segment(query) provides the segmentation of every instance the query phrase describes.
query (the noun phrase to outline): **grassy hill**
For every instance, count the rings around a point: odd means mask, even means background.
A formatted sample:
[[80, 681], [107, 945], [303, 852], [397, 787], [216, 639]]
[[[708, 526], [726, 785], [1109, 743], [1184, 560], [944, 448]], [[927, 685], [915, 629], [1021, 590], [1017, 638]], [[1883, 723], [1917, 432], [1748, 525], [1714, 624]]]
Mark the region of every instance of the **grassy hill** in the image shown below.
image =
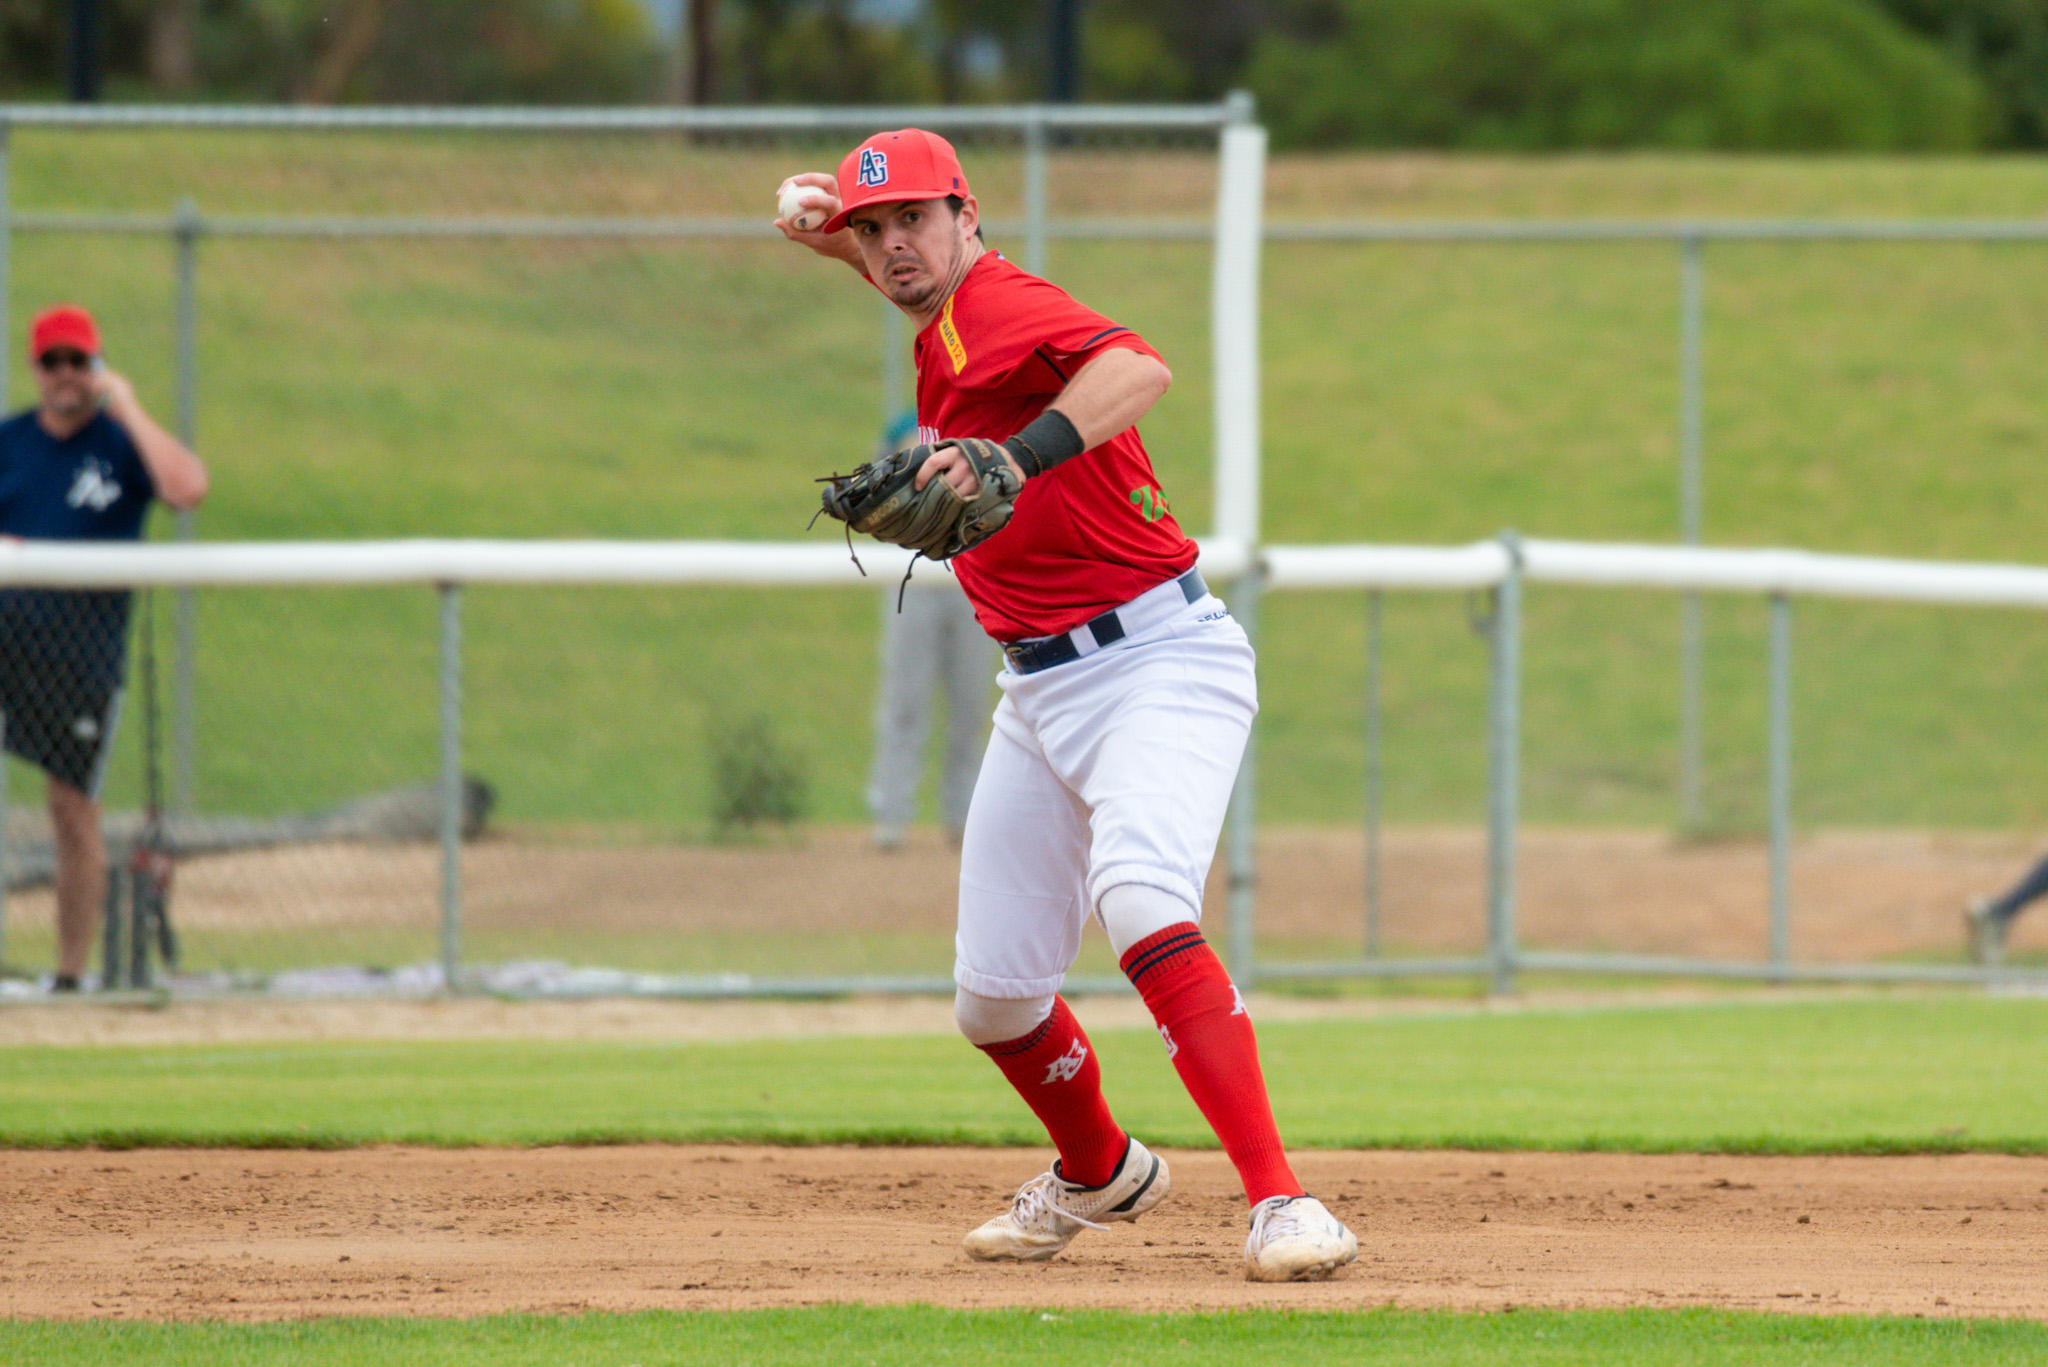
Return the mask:
[[[791, 538], [806, 535], [814, 475], [862, 458], [880, 418], [886, 311], [840, 267], [800, 257], [778, 239], [598, 242], [217, 237], [201, 243], [199, 442], [217, 477], [201, 534], [217, 539], [430, 535]], [[1510, 526], [1532, 536], [1668, 541], [1677, 539], [1677, 254], [1666, 244], [1271, 244], [1264, 263], [1265, 527], [1272, 541], [1462, 543]], [[2048, 245], [1717, 243], [1707, 250], [1705, 525], [1709, 542], [1985, 560], [2040, 561]], [[709, 801], [708, 735], [720, 719], [760, 712], [807, 765], [816, 817], [859, 818], [881, 588], [860, 592], [488, 590], [467, 597], [469, 762], [499, 785], [509, 819], [701, 830]], [[710, 213], [765, 218], [780, 175], [831, 160], [832, 150], [448, 136], [416, 139], [16, 131], [11, 151], [15, 208], [162, 212], [188, 193], [206, 210], [248, 213]], [[1801, 603], [1795, 624], [1796, 812], [1804, 823], [1998, 825], [2048, 822], [2034, 684], [2048, 663], [2048, 628], [2032, 614]], [[198, 800], [212, 810], [312, 807], [434, 771], [433, 605], [425, 591], [200, 594]], [[1281, 158], [1268, 182], [1271, 218], [2032, 217], [2048, 206], [2048, 165], [2021, 159], [1465, 158]], [[1666, 823], [1675, 811], [1678, 605], [1670, 597], [1541, 588], [1530, 595], [1526, 808], [1541, 821]], [[1363, 595], [1271, 595], [1263, 610], [1262, 813], [1277, 820], [1350, 821], [1361, 808]], [[1386, 605], [1388, 816], [1462, 821], [1482, 814], [1484, 648], [1457, 596], [1395, 594]], [[1210, 524], [1207, 251], [1186, 243], [1055, 243], [1048, 273], [1161, 346], [1177, 382], [1143, 429], [1184, 526]], [[158, 238], [22, 234], [12, 244], [12, 338], [46, 299], [77, 297], [102, 313], [112, 357], [170, 419], [171, 252]], [[1761, 820], [1764, 608], [1716, 599], [1708, 611], [1709, 820], [1735, 828]], [[1090, 148], [1055, 164], [1055, 212], [1203, 213], [1213, 191], [1206, 161], [1171, 149], [1122, 160]], [[968, 162], [992, 217], [1016, 213], [1014, 163], [970, 148]], [[117, 758], [115, 801], [138, 762]]]

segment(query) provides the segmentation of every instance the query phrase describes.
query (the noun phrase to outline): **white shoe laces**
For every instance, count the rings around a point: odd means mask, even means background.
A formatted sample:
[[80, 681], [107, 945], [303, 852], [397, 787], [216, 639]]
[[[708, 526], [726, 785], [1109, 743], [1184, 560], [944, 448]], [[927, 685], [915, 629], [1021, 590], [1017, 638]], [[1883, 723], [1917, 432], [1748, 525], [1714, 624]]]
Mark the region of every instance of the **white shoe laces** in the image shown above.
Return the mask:
[[1013, 1221], [1023, 1228], [1041, 1224], [1052, 1225], [1057, 1221], [1067, 1221], [1093, 1230], [1106, 1230], [1107, 1226], [1076, 1215], [1057, 1204], [1058, 1181], [1050, 1171], [1025, 1184], [1015, 1196], [1011, 1213]]
[[1299, 1199], [1293, 1200], [1264, 1202], [1253, 1212], [1251, 1234], [1253, 1241], [1259, 1248], [1278, 1240], [1304, 1237], [1309, 1233], [1296, 1209]]

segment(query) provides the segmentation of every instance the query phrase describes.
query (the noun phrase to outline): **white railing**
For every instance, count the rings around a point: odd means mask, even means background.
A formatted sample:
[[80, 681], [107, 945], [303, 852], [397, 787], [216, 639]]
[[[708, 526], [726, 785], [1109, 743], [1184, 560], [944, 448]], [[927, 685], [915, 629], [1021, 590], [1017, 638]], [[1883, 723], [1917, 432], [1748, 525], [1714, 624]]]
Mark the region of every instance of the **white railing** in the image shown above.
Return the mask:
[[[1838, 981], [1985, 981], [2028, 977], [2007, 970], [1928, 965], [1796, 964], [1789, 956], [1790, 712], [1789, 601], [1798, 595], [1971, 606], [2048, 608], [2048, 567], [1930, 562], [1773, 549], [1717, 549], [1520, 539], [1511, 533], [1467, 546], [1270, 546], [1254, 554], [1240, 542], [1202, 542], [1202, 567], [1254, 633], [1262, 593], [1328, 590], [1485, 591], [1494, 599], [1484, 623], [1490, 639], [1488, 948], [1483, 958], [1260, 964], [1252, 956], [1254, 771], [1248, 763], [1232, 807], [1230, 936], [1234, 971], [1242, 978], [1487, 974], [1502, 991], [1527, 969]], [[1519, 815], [1521, 588], [1528, 582], [1764, 596], [1772, 603], [1770, 741], [1771, 955], [1759, 963], [1524, 951], [1515, 940], [1515, 841]], [[867, 587], [908, 567], [908, 553], [867, 542], [858, 548], [866, 578], [848, 561], [846, 546], [834, 543], [407, 540], [385, 542], [95, 545], [15, 542], [0, 544], [0, 586], [113, 587], [140, 585], [194, 587], [433, 585], [440, 593], [442, 947], [445, 982], [461, 983], [462, 660], [459, 593], [465, 584], [812, 586]], [[715, 991], [791, 991], [787, 982], [719, 983]], [[852, 979], [803, 983], [804, 990], [856, 991], [874, 984]]]

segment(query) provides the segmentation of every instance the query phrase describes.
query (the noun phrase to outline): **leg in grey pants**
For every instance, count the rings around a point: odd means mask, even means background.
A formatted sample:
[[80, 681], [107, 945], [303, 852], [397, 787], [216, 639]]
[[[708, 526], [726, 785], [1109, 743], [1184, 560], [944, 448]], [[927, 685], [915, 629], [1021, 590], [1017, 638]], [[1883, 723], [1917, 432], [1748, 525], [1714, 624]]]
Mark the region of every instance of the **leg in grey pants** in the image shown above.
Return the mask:
[[894, 587], [882, 593], [881, 678], [876, 707], [874, 760], [867, 795], [877, 845], [898, 845], [915, 815], [935, 692], [945, 692], [945, 749], [939, 795], [940, 817], [952, 840], [962, 831], [987, 732], [996, 659], [993, 644], [974, 619], [972, 608], [954, 581], [947, 577], [925, 587], [914, 582], [903, 595], [900, 614]]

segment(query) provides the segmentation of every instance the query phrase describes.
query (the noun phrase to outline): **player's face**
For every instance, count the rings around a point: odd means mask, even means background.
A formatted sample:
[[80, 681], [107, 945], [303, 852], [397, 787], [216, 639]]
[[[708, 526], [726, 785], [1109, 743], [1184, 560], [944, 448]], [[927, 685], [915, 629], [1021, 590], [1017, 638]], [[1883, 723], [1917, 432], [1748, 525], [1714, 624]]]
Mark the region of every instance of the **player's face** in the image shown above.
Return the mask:
[[69, 347], [56, 347], [36, 358], [32, 369], [36, 380], [41, 406], [61, 417], [71, 417], [88, 410], [95, 401], [91, 360], [85, 353]]
[[849, 221], [869, 275], [894, 303], [908, 311], [935, 312], [974, 262], [978, 208], [970, 198], [956, 215], [944, 199], [877, 204], [856, 210]]

